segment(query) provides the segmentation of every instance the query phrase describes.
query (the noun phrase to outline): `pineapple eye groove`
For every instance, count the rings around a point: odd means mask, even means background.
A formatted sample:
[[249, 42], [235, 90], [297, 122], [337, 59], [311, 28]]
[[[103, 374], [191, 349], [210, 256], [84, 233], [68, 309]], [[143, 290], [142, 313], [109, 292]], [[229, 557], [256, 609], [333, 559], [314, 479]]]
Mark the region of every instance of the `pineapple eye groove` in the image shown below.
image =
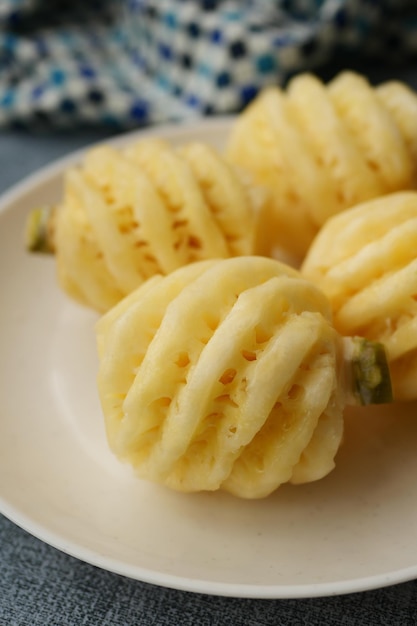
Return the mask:
[[302, 395], [303, 391], [303, 387], [302, 386], [297, 384], [293, 384], [289, 390], [288, 393], [288, 397], [292, 400], [294, 400], [298, 398]]
[[202, 244], [201, 240], [197, 237], [193, 235], [189, 235], [188, 240], [188, 246], [191, 248], [197, 249], [201, 249], [202, 248]]
[[245, 360], [250, 361], [254, 361], [258, 358], [257, 357], [256, 353], [250, 350], [243, 349], [241, 352], [242, 355]]
[[236, 408], [238, 408], [238, 404], [231, 398], [229, 394], [224, 394], [215, 398], [215, 402], [218, 402], [224, 405], [227, 405]]
[[219, 383], [220, 382], [224, 385], [226, 385], [232, 382], [233, 382], [234, 379], [237, 373], [237, 371], [233, 368], [228, 368], [230, 369], [225, 370], [219, 379]]
[[181, 352], [178, 356], [176, 363], [180, 368], [186, 367], [190, 362], [190, 358], [187, 352]]
[[255, 329], [255, 340], [257, 344], [260, 344], [265, 343], [270, 340], [272, 335], [266, 331], [266, 330], [259, 326], [258, 325]]
[[170, 397], [161, 397], [157, 399], [153, 402], [153, 404], [154, 406], [167, 407], [171, 404], [172, 400]]

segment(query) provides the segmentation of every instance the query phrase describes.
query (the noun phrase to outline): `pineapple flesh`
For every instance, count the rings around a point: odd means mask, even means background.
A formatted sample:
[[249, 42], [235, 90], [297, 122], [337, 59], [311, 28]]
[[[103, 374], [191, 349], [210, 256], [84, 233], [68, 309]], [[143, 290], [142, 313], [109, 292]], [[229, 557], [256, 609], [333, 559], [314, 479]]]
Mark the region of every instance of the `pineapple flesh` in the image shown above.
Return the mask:
[[357, 204], [392, 192], [417, 188], [417, 94], [401, 83], [394, 82], [386, 83], [376, 88], [370, 85], [364, 77], [352, 72], [342, 72], [326, 85], [313, 75], [301, 74], [292, 79], [285, 90], [275, 87], [267, 88], [236, 118], [226, 148], [226, 155], [229, 160], [250, 172], [256, 182], [270, 191], [269, 199], [264, 208], [261, 229], [266, 231], [263, 254], [277, 256], [283, 249], [293, 257], [294, 263], [300, 263], [318, 231], [330, 217]]
[[316, 237], [301, 268], [304, 277], [315, 282], [331, 301], [335, 328], [344, 335], [358, 335], [383, 343], [387, 350], [395, 399], [408, 400], [417, 398], [417, 205], [417, 191], [394, 193], [359, 205], [329, 220]]
[[29, 219], [27, 229], [28, 249], [55, 251], [59, 282], [69, 295], [100, 312], [105, 312], [142, 283], [156, 274], [167, 274], [184, 265], [200, 260], [252, 254], [254, 250], [258, 209], [263, 201], [263, 193], [257, 193], [244, 177], [212, 148], [200, 143], [192, 143], [175, 148], [161, 139], [148, 138], [122, 149], [104, 145], [88, 150], [81, 166], [70, 168], [65, 174], [65, 185], [62, 201], [51, 213], [49, 223], [45, 225], [44, 215], [37, 210]]
[[[98, 387], [110, 447], [120, 459], [131, 464], [140, 477], [186, 492], [223, 489], [243, 498], [263, 498], [285, 482], [302, 483], [320, 479], [333, 469], [335, 456], [342, 440], [344, 407], [359, 390], [352, 382], [361, 378], [357, 370], [346, 365], [353, 362], [345, 343], [332, 326], [329, 301], [313, 283], [302, 278], [297, 271], [275, 260], [255, 256], [203, 261], [180, 268], [167, 276], [156, 276], [144, 283], [98, 321], [97, 340], [100, 359]], [[389, 389], [389, 376], [377, 367], [385, 360], [380, 353], [369, 387]]]

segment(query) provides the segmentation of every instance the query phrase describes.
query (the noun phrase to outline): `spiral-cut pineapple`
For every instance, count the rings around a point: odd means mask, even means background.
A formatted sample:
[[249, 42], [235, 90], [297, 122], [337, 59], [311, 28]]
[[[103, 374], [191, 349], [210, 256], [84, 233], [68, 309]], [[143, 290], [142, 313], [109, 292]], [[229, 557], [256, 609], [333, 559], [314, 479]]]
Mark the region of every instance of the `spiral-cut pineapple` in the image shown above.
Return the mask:
[[312, 280], [326, 293], [332, 305], [335, 327], [345, 335], [359, 335], [382, 342], [386, 348], [392, 376], [394, 395], [397, 399], [417, 399], [417, 192], [398, 192], [359, 205], [329, 220], [315, 239], [301, 269], [303, 276]]
[[359, 203], [388, 193], [417, 188], [417, 94], [401, 83], [391, 82], [374, 88], [360, 75], [350, 72], [343, 72], [326, 85], [310, 74], [301, 74], [292, 79], [284, 91], [277, 87], [266, 89], [237, 119], [232, 128], [226, 151], [228, 158], [251, 173], [256, 181], [272, 191], [271, 200], [265, 210], [262, 229], [266, 232], [264, 253], [275, 254], [274, 248], [281, 247], [293, 254], [296, 259], [302, 259], [315, 235], [329, 217]]
[[[35, 231], [34, 224], [39, 225], [36, 215], [30, 230], [31, 249], [44, 245], [45, 234], [54, 240], [51, 245], [56, 253], [60, 283], [70, 295], [100, 311], [104, 312], [154, 274], [166, 274], [188, 263], [209, 258], [220, 258], [253, 253], [257, 207], [263, 200], [234, 169], [210, 147], [197, 143], [175, 148], [158, 139], [144, 139], [123, 150], [102, 146], [88, 150], [81, 166], [71, 168], [65, 175], [65, 189], [62, 201], [52, 214], [49, 227]], [[34, 244], [33, 231], [38, 235], [38, 242]]]
[[[306, 281], [292, 268], [271, 259], [241, 256], [233, 259], [204, 261], [183, 267], [165, 277], [154, 276], [102, 317], [97, 326], [97, 336], [100, 359], [98, 386], [110, 446], [117, 456], [133, 465], [141, 477], [184, 491], [223, 489], [241, 497], [254, 498], [266, 496], [284, 482], [300, 483], [319, 479], [332, 470], [343, 431], [343, 409], [352, 389], [343, 367], [344, 359], [355, 360], [330, 323], [330, 308], [327, 299], [310, 281]], [[372, 348], [366, 359], [367, 380], [363, 385], [372, 391], [390, 388]]]

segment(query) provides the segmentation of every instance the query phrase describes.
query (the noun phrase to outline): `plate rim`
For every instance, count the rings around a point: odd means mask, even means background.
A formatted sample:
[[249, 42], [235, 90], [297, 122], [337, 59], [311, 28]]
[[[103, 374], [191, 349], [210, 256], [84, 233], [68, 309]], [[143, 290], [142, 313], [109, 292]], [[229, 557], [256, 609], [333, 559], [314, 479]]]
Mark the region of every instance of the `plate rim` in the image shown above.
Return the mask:
[[93, 550], [82, 547], [58, 533], [49, 530], [43, 525], [33, 521], [8, 503], [0, 496], [0, 513], [30, 535], [50, 546], [71, 557], [114, 574], [123, 576], [141, 582], [180, 591], [225, 597], [245, 599], [297, 599], [322, 598], [369, 591], [409, 582], [417, 577], [417, 565], [377, 575], [330, 582], [293, 585], [258, 585], [242, 583], [224, 583], [163, 573], [139, 566], [129, 565], [111, 557], [106, 557]]

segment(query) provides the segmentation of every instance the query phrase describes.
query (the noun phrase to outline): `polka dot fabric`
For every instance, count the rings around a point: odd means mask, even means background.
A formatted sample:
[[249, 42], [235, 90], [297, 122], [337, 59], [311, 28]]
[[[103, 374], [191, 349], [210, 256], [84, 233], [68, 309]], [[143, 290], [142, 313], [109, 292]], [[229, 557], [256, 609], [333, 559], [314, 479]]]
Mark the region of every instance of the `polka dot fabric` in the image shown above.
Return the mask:
[[318, 67], [338, 52], [394, 58], [400, 58], [417, 53], [417, 1], [363, 0], [197, 0], [56, 0], [53, 5], [45, 0], [3, 0], [0, 5], [0, 126], [24, 127], [38, 124], [65, 127], [80, 125], [99, 125], [120, 129], [211, 114], [221, 114], [239, 111], [266, 85], [283, 83], [294, 72]]

